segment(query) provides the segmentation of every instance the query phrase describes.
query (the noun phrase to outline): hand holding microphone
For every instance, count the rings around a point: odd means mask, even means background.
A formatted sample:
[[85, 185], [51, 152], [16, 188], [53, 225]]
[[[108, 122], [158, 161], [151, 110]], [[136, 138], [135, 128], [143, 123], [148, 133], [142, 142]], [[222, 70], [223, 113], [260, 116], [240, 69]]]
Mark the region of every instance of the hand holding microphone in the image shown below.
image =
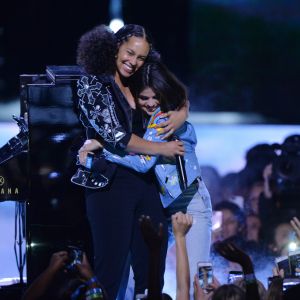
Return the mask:
[[[188, 184], [187, 177], [185, 167], [185, 162], [184, 157], [179, 155], [175, 155], [177, 172], [178, 174], [180, 187], [183, 192], [188, 186]], [[172, 140], [177, 141], [181, 140], [176, 135], [172, 135]]]

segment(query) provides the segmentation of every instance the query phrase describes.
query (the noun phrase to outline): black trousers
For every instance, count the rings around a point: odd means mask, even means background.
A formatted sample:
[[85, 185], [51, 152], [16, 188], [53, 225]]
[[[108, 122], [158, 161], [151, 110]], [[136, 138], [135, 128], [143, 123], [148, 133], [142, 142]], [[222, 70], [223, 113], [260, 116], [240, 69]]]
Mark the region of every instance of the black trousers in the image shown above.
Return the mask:
[[154, 224], [158, 229], [158, 223], [163, 223], [166, 238], [161, 253], [161, 268], [160, 272], [161, 288], [163, 287], [163, 278], [165, 266], [165, 260], [167, 249], [167, 222], [164, 215], [156, 185], [154, 174], [151, 173], [143, 174], [118, 166], [116, 173], [109, 187], [102, 189], [86, 191], [86, 199], [87, 215], [90, 225], [93, 237], [94, 259], [94, 270], [96, 275], [107, 291], [110, 300], [114, 300], [117, 295], [124, 268], [128, 254], [130, 253], [135, 282], [135, 293], [143, 293], [148, 284], [148, 249], [142, 237], [138, 220], [142, 214], [150, 216]]

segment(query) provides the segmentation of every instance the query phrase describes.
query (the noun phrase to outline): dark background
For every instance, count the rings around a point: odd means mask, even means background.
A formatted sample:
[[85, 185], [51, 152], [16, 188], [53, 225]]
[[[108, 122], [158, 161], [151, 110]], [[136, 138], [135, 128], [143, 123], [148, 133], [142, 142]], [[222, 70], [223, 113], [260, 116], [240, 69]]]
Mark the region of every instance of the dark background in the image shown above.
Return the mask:
[[[192, 111], [210, 112], [229, 111], [261, 114], [267, 122], [278, 123], [300, 123], [300, 115], [298, 107], [300, 79], [300, 2], [296, 0], [263, 0], [259, 1], [241, 0], [197, 0], [153, 0], [149, 1], [135, 0], [123, 0], [123, 18], [125, 23], [137, 23], [145, 26], [151, 33], [154, 39], [156, 48], [160, 51], [168, 67], [188, 86]], [[1, 9], [0, 16], [0, 101], [7, 102], [18, 96], [19, 74], [30, 73], [45, 73], [45, 65], [62, 65], [75, 64], [75, 51], [79, 37], [86, 31], [100, 23], [108, 24], [110, 20], [109, 11], [109, 0], [87, 0], [79, 2], [67, 0], [46, 0], [42, 1], [32, 0], [22, 1], [12, 0], [6, 3], [6, 9]]]

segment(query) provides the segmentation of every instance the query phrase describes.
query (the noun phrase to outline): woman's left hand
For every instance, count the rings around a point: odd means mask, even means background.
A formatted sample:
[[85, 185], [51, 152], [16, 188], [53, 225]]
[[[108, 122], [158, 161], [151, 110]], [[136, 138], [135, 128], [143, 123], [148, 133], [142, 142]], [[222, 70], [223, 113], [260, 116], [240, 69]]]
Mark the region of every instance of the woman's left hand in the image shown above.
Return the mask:
[[188, 116], [188, 112], [189, 106], [187, 101], [187, 105], [183, 106], [180, 110], [176, 111], [170, 111], [161, 115], [161, 118], [169, 118], [166, 121], [161, 123], [156, 126], [157, 131], [157, 135], [165, 135], [161, 138], [163, 139], [167, 139], [185, 122]]

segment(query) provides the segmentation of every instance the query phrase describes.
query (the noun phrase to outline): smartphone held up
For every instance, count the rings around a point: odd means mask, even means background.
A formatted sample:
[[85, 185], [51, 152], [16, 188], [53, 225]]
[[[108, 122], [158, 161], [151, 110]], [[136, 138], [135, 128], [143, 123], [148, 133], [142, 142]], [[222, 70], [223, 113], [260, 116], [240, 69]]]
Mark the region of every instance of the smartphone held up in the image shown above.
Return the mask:
[[200, 287], [206, 291], [210, 290], [210, 285], [212, 284], [213, 280], [213, 274], [212, 263], [210, 262], [198, 262], [197, 266], [198, 274], [198, 278], [200, 286]]
[[245, 278], [244, 277], [243, 272], [241, 271], [230, 271], [228, 275], [228, 284], [232, 284], [233, 283], [237, 280]]

